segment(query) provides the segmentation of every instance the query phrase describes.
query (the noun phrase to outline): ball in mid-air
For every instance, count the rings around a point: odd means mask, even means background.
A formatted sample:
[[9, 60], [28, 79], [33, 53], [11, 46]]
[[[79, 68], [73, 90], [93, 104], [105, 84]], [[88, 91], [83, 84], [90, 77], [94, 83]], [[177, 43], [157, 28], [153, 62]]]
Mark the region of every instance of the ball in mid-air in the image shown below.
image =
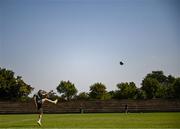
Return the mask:
[[120, 65], [124, 65], [125, 64], [121, 61], [120, 60]]

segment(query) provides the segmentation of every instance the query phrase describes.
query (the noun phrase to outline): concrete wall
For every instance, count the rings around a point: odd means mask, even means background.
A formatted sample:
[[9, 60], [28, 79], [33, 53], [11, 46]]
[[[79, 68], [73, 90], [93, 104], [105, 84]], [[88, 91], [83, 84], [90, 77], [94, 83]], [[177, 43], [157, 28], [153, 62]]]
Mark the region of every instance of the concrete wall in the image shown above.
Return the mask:
[[[128, 111], [131, 112], [156, 112], [161, 112], [165, 111], [172, 112], [180, 111], [180, 100], [167, 100], [155, 99], [153, 100], [118, 100], [98, 101], [76, 101], [64, 102], [60, 102], [56, 105], [47, 102], [43, 105], [45, 114], [46, 113], [80, 113], [80, 109], [84, 109], [82, 110], [86, 113], [107, 112], [124, 112], [126, 103], [128, 106]], [[19, 113], [37, 113], [37, 111], [33, 102], [34, 101], [28, 102], [18, 102], [4, 101], [0, 101], [0, 114]]]

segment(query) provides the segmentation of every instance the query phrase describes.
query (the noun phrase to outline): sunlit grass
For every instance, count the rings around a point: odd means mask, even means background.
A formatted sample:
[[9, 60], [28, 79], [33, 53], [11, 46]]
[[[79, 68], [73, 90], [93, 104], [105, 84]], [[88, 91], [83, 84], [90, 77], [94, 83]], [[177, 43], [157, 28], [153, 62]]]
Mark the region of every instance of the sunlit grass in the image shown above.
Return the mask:
[[[42, 124], [42, 128], [72, 128], [76, 129], [81, 128], [102, 128], [114, 129], [119, 128], [180, 128], [180, 113], [127, 113], [129, 114], [121, 113], [105, 113], [99, 114], [93, 113], [95, 114], [44, 114]], [[37, 128], [38, 126], [36, 122], [37, 118], [37, 114], [23, 114], [19, 115], [0, 115], [0, 128]]]

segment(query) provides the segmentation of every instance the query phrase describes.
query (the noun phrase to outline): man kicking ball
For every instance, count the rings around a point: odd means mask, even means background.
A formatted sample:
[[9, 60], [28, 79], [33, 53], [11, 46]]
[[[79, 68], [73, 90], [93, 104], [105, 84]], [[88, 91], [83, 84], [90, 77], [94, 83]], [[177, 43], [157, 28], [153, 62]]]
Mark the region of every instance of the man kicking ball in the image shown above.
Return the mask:
[[41, 121], [43, 113], [43, 107], [42, 106], [45, 101], [47, 101], [54, 104], [57, 104], [58, 100], [57, 99], [53, 101], [49, 99], [48, 98], [49, 94], [50, 94], [54, 91], [50, 91], [48, 94], [47, 92], [43, 90], [40, 90], [34, 95], [33, 99], [34, 97], [34, 101], [37, 109], [39, 113], [38, 120], [37, 122], [40, 127], [41, 125]]

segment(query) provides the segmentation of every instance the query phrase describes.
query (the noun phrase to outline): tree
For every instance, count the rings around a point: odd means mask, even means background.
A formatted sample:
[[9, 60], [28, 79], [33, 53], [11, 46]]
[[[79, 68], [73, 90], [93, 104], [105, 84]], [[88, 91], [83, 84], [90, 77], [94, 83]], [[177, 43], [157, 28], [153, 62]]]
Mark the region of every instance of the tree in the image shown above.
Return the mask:
[[137, 88], [137, 90], [136, 97], [134, 98], [139, 99], [146, 99], [146, 95], [145, 90], [144, 92], [141, 88]]
[[175, 79], [176, 78], [170, 75], [166, 76], [165, 76], [163, 72], [164, 71], [152, 71], [152, 73], [147, 74], [146, 78], [152, 78], [156, 79], [159, 83], [159, 84], [157, 88], [157, 92], [156, 90], [155, 97], [158, 98], [173, 98], [174, 95], [173, 94], [172, 84], [174, 83]]
[[[174, 83], [176, 78], [170, 75], [166, 76], [164, 75], [163, 71], [152, 71], [152, 73], [147, 74], [147, 75], [143, 81], [148, 81], [146, 80], [147, 78], [151, 79], [155, 79], [157, 81], [158, 85], [155, 85], [151, 87], [152, 90], [154, 86], [155, 90], [156, 88], [156, 90], [152, 92], [155, 92], [153, 96], [153, 98], [172, 98], [176, 97], [174, 95], [173, 83]], [[147, 91], [148, 93], [148, 90]]]
[[85, 92], [81, 92], [75, 97], [79, 100], [88, 100], [89, 98], [89, 94]]
[[174, 94], [175, 98], [180, 98], [180, 78], [176, 78], [174, 83], [173, 84]]
[[117, 98], [126, 99], [131, 99], [135, 98], [137, 92], [137, 88], [134, 82], [130, 82], [130, 83], [127, 82], [123, 83], [124, 82], [117, 84], [118, 90], [115, 92], [120, 95], [115, 95], [119, 97]]
[[15, 77], [14, 75], [14, 72], [10, 70], [0, 68], [0, 99], [6, 99], [21, 100], [26, 99], [31, 92], [34, 88], [33, 88], [29, 85], [25, 83], [22, 79], [23, 78], [19, 76]]
[[165, 78], [167, 79], [161, 82], [157, 81], [159, 82], [159, 84], [157, 88], [156, 95], [155, 94], [156, 98], [173, 98], [174, 96], [173, 84], [175, 80], [175, 78], [170, 75], [169, 76]]
[[168, 75], [167, 79], [167, 83], [172, 84], [175, 82], [176, 78], [171, 75]]
[[58, 88], [56, 88], [59, 93], [63, 95], [60, 96], [68, 100], [71, 100], [77, 93], [78, 92], [74, 84], [69, 81], [61, 81], [59, 85], [56, 87]]
[[156, 93], [155, 94], [155, 98], [166, 98], [168, 96], [166, 96], [168, 88], [167, 86], [163, 85], [160, 83], [159, 84], [157, 87]]
[[147, 77], [143, 80], [141, 89], [144, 91], [148, 99], [151, 99], [156, 97], [156, 93], [158, 88], [160, 84], [157, 80], [157, 79], [149, 77]]
[[106, 87], [104, 84], [100, 83], [95, 83], [91, 86], [90, 87], [90, 93], [89, 94], [90, 98], [95, 99], [105, 100], [106, 99], [110, 96], [107, 94]]
[[152, 73], [147, 74], [146, 78], [152, 78], [156, 79], [159, 83], [165, 83], [167, 79], [168, 78], [164, 75], [163, 71], [152, 71]]
[[111, 97], [113, 99], [118, 99], [119, 97], [118, 98], [117, 94], [118, 96], [117, 91], [112, 91], [114, 90], [108, 92], [108, 93]]

